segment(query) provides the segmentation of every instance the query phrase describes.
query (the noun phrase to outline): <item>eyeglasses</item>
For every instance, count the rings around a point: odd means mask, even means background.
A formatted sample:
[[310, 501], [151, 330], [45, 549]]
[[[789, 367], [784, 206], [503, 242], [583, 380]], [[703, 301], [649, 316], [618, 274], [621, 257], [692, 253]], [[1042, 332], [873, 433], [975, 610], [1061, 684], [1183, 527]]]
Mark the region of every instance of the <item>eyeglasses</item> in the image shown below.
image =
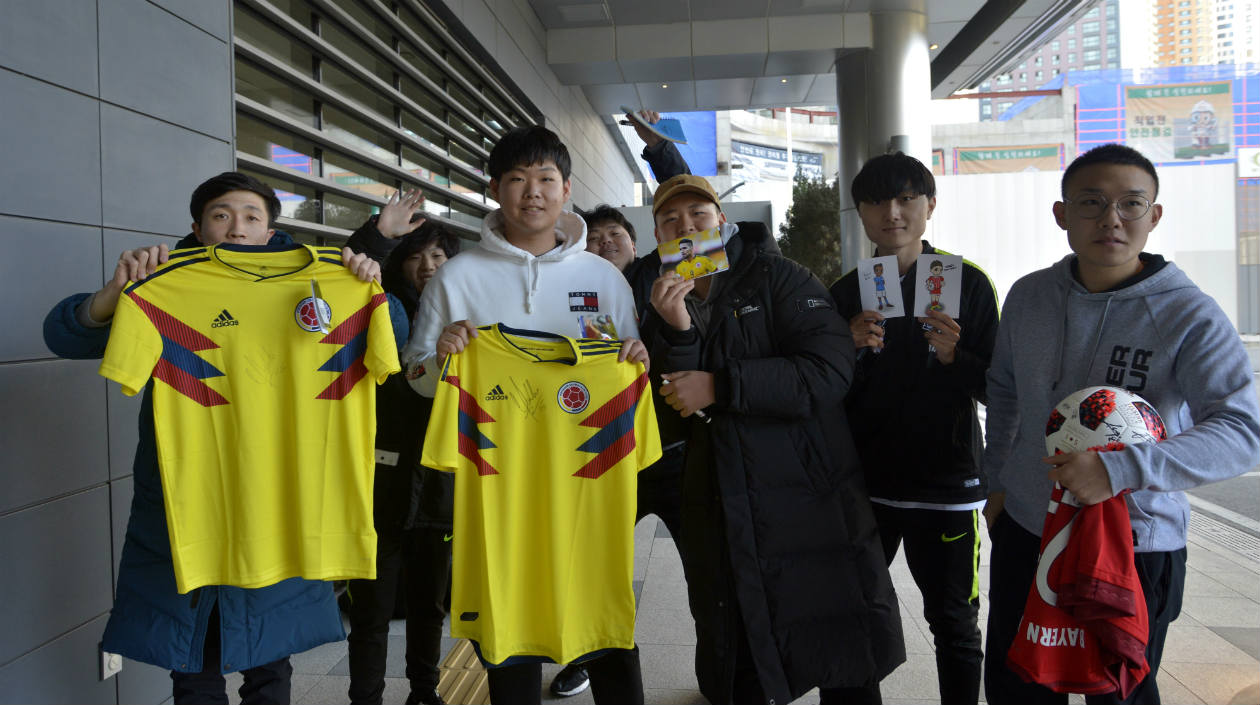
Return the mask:
[[1143, 196], [1132, 194], [1128, 194], [1115, 201], [1110, 200], [1098, 195], [1085, 195], [1074, 200], [1070, 199], [1064, 199], [1065, 203], [1073, 205], [1078, 216], [1088, 219], [1096, 219], [1102, 217], [1110, 207], [1114, 206], [1120, 218], [1129, 221], [1139, 219], [1146, 215], [1152, 207], [1152, 202]]

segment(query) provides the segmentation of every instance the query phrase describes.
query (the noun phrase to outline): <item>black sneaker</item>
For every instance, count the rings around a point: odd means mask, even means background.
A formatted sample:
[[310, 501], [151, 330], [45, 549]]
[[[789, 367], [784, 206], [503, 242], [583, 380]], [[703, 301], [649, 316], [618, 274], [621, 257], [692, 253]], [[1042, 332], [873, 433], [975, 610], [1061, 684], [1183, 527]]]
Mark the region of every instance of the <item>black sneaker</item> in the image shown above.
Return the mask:
[[411, 693], [406, 701], [406, 705], [447, 705], [441, 695], [435, 690], [424, 693]]
[[586, 690], [590, 683], [588, 673], [583, 666], [575, 664], [569, 664], [562, 669], [553, 679], [550, 686], [550, 690], [553, 695], [559, 697], [566, 697], [576, 695]]

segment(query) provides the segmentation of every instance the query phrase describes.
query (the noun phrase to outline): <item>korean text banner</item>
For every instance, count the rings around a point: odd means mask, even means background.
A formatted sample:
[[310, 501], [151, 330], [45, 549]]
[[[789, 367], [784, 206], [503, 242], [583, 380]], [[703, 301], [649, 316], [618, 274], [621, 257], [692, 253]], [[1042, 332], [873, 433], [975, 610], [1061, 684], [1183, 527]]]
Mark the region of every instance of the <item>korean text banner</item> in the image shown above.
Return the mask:
[[1156, 164], [1181, 160], [1199, 160], [1231, 155], [1232, 118], [1233, 112], [1231, 82], [1221, 82], [1133, 86], [1125, 87], [1126, 144], [1142, 152]]
[[956, 150], [955, 157], [956, 173], [963, 174], [1003, 173], [1027, 171], [1056, 171], [1062, 169], [1062, 144], [1044, 144], [1040, 145], [1008, 146], [987, 148], [961, 148]]

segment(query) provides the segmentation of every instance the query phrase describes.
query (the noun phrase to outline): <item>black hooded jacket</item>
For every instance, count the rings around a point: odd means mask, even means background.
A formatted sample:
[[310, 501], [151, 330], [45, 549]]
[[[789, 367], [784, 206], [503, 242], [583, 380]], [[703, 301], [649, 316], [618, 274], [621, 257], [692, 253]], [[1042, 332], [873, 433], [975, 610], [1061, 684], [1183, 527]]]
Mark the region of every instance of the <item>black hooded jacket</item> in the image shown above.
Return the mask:
[[854, 349], [850, 334], [825, 288], [807, 269], [781, 256], [765, 224], [741, 222], [726, 246], [732, 269], [718, 276], [705, 331], [674, 331], [650, 308], [642, 326], [653, 360], [651, 372], [658, 387], [661, 372], [701, 370], [715, 374], [716, 403], [707, 409], [711, 424], [685, 418], [688, 446], [683, 493], [684, 540], [690, 559], [686, 577], [697, 633], [696, 671], [702, 693], [715, 705], [732, 702], [735, 659], [742, 627], [768, 703], [788, 703], [816, 686], [855, 686], [879, 680], [905, 660], [898, 608], [841, 401], [853, 375]]

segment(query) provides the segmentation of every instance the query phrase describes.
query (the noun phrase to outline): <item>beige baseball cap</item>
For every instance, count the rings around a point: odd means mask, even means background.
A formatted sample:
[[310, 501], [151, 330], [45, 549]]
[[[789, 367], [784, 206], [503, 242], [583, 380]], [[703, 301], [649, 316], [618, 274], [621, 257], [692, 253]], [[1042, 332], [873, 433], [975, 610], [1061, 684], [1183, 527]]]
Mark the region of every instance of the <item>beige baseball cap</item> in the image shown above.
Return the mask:
[[652, 212], [654, 217], [665, 203], [673, 197], [682, 193], [694, 193], [710, 200], [721, 210], [721, 205], [717, 194], [713, 187], [705, 178], [690, 174], [680, 174], [669, 179], [659, 185], [653, 197]]

